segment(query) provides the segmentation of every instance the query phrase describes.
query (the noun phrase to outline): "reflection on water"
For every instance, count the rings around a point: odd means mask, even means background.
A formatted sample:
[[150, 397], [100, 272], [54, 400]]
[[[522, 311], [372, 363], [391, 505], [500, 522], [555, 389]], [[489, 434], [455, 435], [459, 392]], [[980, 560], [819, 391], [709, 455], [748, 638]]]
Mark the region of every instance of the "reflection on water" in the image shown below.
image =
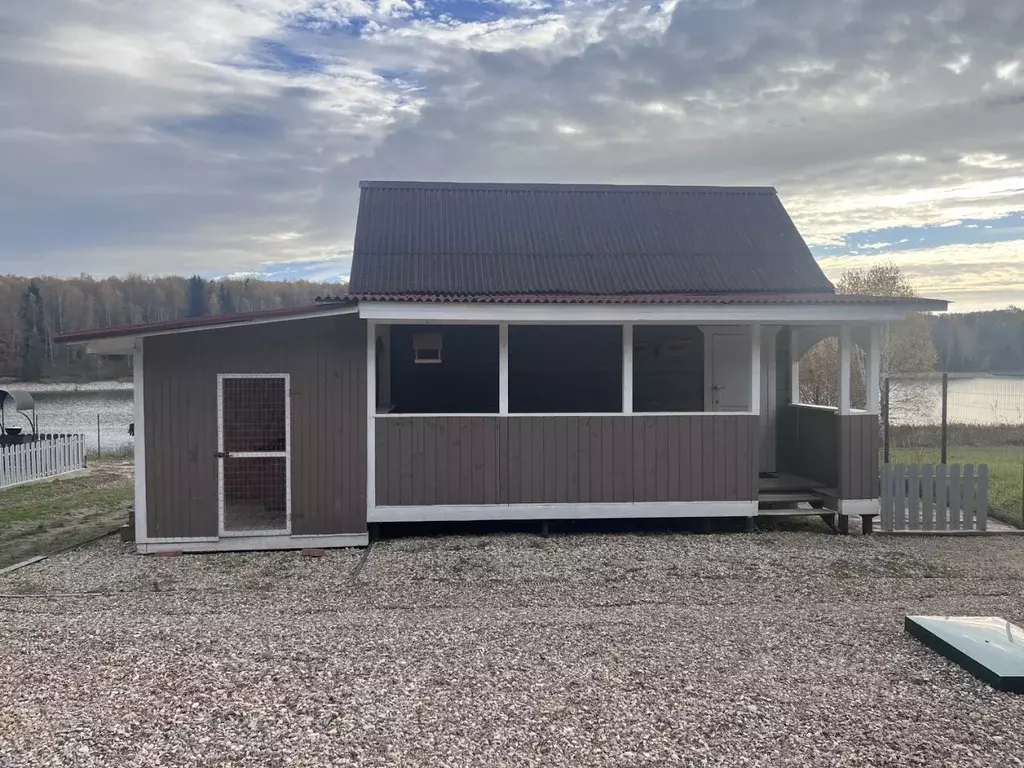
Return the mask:
[[[948, 384], [948, 419], [950, 423], [978, 425], [1013, 425], [1024, 424], [1024, 377], [983, 377], [957, 378], [950, 376]], [[892, 424], [923, 425], [941, 424], [941, 380], [893, 379], [890, 386], [890, 411]]]
[[[133, 401], [133, 388], [130, 383], [116, 382], [95, 382], [81, 385], [28, 383], [3, 384], [3, 388], [29, 391], [35, 400], [38, 428], [40, 432], [85, 434], [89, 450], [97, 450], [97, 416], [99, 420], [100, 446], [105, 451], [133, 445], [133, 438], [128, 434], [129, 424], [134, 420]], [[4, 422], [9, 427], [27, 427], [27, 421], [14, 410], [12, 402], [8, 399], [4, 404]]]

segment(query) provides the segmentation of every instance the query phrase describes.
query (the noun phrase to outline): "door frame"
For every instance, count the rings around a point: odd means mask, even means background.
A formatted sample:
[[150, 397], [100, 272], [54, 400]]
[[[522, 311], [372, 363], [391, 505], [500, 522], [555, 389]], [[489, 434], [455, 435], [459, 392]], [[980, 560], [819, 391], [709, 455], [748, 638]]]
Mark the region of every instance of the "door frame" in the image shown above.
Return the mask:
[[284, 383], [285, 427], [285, 450], [268, 452], [233, 452], [230, 456], [240, 458], [285, 458], [286, 510], [286, 528], [263, 531], [225, 531], [224, 456], [217, 455], [218, 511], [218, 529], [219, 537], [292, 535], [292, 471], [291, 450], [292, 446], [291, 425], [291, 406], [290, 373], [217, 373], [217, 454], [224, 454], [223, 405], [223, 382], [227, 379], [254, 379], [275, 378], [282, 379]]

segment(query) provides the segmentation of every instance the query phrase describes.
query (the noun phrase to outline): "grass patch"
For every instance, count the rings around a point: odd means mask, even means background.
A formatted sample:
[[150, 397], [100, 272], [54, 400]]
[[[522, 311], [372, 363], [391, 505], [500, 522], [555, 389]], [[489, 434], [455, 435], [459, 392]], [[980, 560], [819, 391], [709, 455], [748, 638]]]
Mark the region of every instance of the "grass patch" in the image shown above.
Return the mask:
[[50, 553], [108, 531], [126, 522], [133, 499], [133, 482], [130, 467], [121, 462], [107, 461], [93, 464], [91, 473], [85, 476], [19, 486], [0, 491], [0, 567], [38, 555]]
[[[948, 450], [948, 464], [987, 464], [989, 469], [989, 499], [990, 515], [1003, 522], [1021, 527], [1022, 511], [1022, 495], [1024, 483], [1024, 448], [1018, 446], [978, 447], [952, 445]], [[937, 463], [940, 457], [938, 447], [899, 448], [893, 447], [891, 453], [892, 463], [913, 464], [924, 464]]]
[[0, 492], [0, 525], [13, 522], [52, 518], [50, 525], [59, 524], [63, 514], [84, 508], [104, 508], [121, 505], [131, 501], [133, 497], [133, 489], [130, 483], [109, 482], [109, 478], [97, 478], [90, 475], [64, 480], [55, 480], [51, 482], [19, 486]]

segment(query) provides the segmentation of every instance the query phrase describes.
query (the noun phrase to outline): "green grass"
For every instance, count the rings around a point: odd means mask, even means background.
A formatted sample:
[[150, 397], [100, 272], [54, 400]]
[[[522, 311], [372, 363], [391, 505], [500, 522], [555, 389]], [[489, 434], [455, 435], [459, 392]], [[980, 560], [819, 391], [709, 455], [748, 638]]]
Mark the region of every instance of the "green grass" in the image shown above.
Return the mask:
[[0, 567], [39, 554], [47, 554], [110, 530], [125, 522], [133, 497], [133, 485], [130, 468], [112, 461], [91, 464], [91, 473], [85, 476], [19, 486], [0, 491]]
[[0, 492], [0, 524], [58, 516], [81, 508], [105, 508], [124, 504], [132, 500], [133, 492], [131, 485], [96, 483], [95, 478], [88, 476], [31, 485], [19, 486]]
[[[989, 469], [989, 509], [993, 517], [1021, 528], [1022, 510], [1022, 492], [1024, 484], [1024, 448], [1017, 446], [982, 447], [964, 446], [952, 446], [948, 453], [948, 464], [987, 464]], [[917, 464], [938, 463], [940, 456], [937, 447], [894, 448], [891, 454], [892, 463]]]

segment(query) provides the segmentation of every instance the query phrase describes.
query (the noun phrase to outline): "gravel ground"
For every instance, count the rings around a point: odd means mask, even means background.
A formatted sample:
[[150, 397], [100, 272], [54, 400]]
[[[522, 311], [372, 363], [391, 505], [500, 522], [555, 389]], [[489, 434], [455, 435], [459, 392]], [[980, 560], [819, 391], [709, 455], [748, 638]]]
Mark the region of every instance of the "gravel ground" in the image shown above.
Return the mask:
[[290, 553], [142, 558], [112, 540], [0, 577], [0, 663], [0, 766], [323, 766], [327, 765], [536, 766], [720, 765], [725, 766], [1024, 766], [1024, 697], [997, 693], [903, 633], [905, 613], [996, 614], [1024, 625], [1024, 539], [911, 539], [836, 537], [802, 532], [747, 535], [504, 535], [402, 539], [376, 544], [357, 580], [353, 577], [361, 552], [339, 550], [317, 560]]

